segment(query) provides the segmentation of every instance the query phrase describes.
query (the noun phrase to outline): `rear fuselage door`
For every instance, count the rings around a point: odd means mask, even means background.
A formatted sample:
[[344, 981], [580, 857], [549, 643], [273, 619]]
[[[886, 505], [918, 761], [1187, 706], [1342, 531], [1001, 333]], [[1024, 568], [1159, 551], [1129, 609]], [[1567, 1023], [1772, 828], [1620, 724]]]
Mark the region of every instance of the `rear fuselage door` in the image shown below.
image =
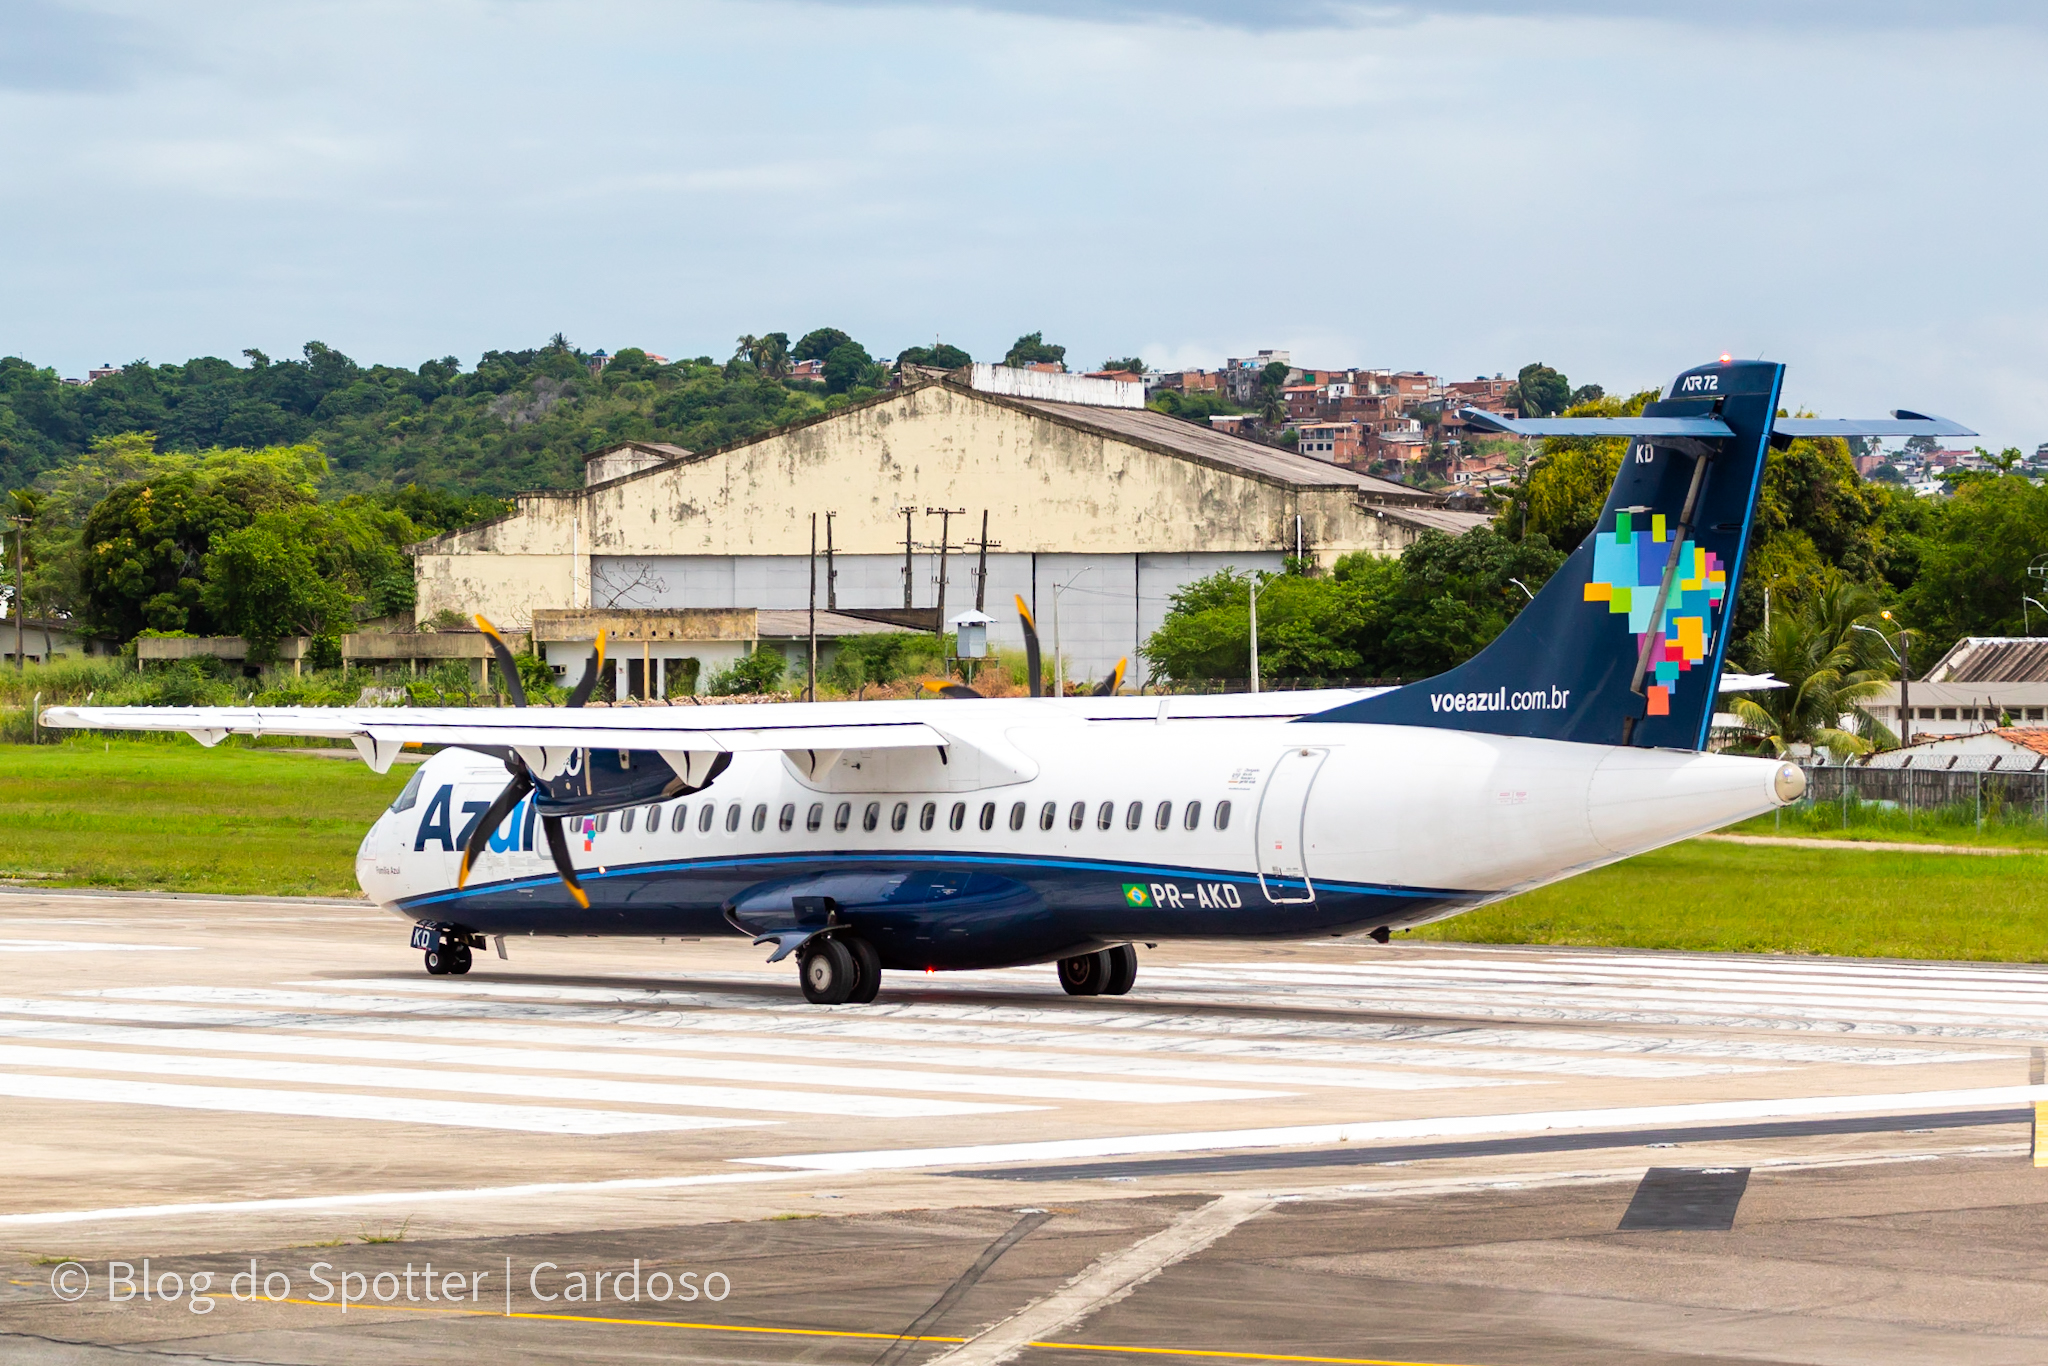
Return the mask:
[[1265, 783], [1256, 821], [1257, 863], [1262, 889], [1270, 903], [1314, 902], [1315, 894], [1306, 865], [1304, 829], [1306, 808], [1312, 784], [1329, 751], [1318, 748], [1293, 748], [1282, 753]]

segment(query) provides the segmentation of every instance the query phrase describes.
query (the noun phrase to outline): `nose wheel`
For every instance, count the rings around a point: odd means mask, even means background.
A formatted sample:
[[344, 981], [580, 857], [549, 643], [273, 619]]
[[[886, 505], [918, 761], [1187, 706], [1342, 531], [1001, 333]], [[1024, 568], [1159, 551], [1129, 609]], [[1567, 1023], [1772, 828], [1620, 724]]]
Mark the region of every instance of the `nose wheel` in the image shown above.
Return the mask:
[[469, 932], [457, 926], [420, 924], [413, 927], [412, 946], [422, 950], [425, 970], [431, 975], [463, 975], [469, 971], [473, 962], [471, 949], [468, 942]]

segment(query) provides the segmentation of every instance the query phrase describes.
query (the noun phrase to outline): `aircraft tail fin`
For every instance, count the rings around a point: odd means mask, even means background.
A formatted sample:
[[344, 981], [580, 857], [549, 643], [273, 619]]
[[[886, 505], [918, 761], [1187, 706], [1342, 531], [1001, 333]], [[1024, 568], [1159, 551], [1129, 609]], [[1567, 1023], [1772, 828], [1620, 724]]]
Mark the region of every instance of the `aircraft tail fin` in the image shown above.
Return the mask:
[[1474, 658], [1441, 675], [1302, 719], [1308, 721], [1411, 725], [1592, 743], [1704, 749], [1783, 378], [1782, 364], [1725, 360], [1684, 372], [1639, 419], [1566, 419], [1554, 422], [1502, 422], [1503, 429], [1632, 438], [1595, 530], [1503, 632]]

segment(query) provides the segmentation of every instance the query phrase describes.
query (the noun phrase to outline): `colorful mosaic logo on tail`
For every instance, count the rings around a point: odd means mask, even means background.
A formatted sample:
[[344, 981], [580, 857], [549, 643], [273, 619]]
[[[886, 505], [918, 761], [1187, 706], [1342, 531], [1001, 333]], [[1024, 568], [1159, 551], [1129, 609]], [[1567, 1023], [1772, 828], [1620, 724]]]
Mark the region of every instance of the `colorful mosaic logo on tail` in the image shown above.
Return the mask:
[[1647, 532], [1635, 529], [1631, 512], [1620, 512], [1613, 532], [1595, 534], [1593, 577], [1583, 590], [1586, 602], [1607, 602], [1609, 613], [1626, 615], [1640, 651], [1644, 635], [1657, 630], [1659, 641], [1652, 646], [1648, 708], [1649, 716], [1669, 716], [1671, 692], [1681, 674], [1705, 661], [1715, 608], [1725, 605], [1727, 571], [1716, 555], [1688, 540], [1679, 548], [1676, 575], [1660, 624], [1650, 621], [1671, 551], [1664, 514], [1653, 515]]

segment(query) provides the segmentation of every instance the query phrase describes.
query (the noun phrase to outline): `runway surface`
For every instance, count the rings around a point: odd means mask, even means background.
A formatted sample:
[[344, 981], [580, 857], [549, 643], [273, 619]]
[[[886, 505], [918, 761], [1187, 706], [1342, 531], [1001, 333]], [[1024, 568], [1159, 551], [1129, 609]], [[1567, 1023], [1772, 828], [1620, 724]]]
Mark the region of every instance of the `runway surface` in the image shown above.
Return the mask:
[[[890, 973], [875, 1005], [817, 1008], [744, 941], [517, 940], [462, 979], [426, 977], [398, 921], [359, 904], [0, 893], [0, 1104], [5, 1106], [0, 1355], [11, 1361], [356, 1361], [375, 1345], [402, 1358], [916, 1361], [1234, 1359], [1492, 1363], [1622, 1361], [2037, 1361], [2048, 1358], [2048, 1222], [2028, 1143], [2048, 1032], [2048, 968], [1334, 942], [1142, 950], [1139, 986], [1127, 998], [1066, 998], [1048, 968], [937, 976]], [[194, 1314], [191, 1281], [211, 1276], [212, 1307]]]

